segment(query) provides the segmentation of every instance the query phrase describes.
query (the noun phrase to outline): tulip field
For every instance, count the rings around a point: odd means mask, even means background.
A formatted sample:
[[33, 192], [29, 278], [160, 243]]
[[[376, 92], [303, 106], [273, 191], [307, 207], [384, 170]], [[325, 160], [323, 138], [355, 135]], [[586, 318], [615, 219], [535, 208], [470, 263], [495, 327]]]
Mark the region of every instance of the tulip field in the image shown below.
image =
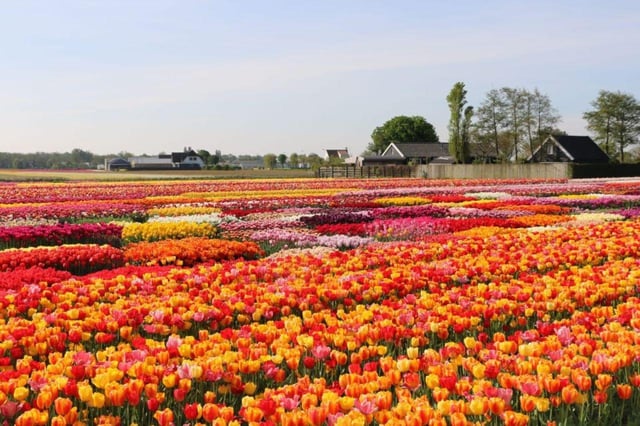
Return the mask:
[[640, 180], [433, 180], [411, 179], [156, 180], [152, 181], [0, 182], [0, 425], [592, 425], [640, 425]]

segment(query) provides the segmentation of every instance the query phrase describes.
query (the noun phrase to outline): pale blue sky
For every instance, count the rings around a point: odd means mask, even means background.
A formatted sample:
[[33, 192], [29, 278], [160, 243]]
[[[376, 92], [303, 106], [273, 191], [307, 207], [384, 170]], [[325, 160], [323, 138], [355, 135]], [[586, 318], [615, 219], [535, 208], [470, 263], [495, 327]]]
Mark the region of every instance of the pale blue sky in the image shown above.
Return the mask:
[[0, 0], [0, 152], [65, 152], [77, 147], [100, 155], [125, 151], [152, 154], [181, 150], [184, 146], [236, 154], [323, 153], [324, 148], [347, 148], [355, 155], [367, 148], [372, 130], [396, 115], [422, 115], [435, 126], [440, 139], [446, 142], [449, 113], [445, 98], [455, 81], [465, 82], [470, 105], [479, 105], [488, 90], [505, 86], [539, 90], [549, 96], [563, 118], [560, 127], [572, 134], [587, 134], [581, 117], [601, 89], [627, 92], [640, 99], [640, 1], [499, 1], [319, 0], [315, 1], [93, 0]]

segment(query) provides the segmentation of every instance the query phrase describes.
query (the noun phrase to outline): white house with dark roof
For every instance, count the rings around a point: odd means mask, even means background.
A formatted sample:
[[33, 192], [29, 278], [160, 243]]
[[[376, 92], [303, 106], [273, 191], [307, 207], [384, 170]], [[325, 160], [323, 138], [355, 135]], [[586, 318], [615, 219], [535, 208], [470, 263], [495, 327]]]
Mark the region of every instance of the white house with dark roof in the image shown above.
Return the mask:
[[392, 142], [379, 156], [370, 156], [363, 158], [362, 162], [364, 165], [381, 164], [410, 164], [415, 165], [433, 163], [431, 162], [450, 163], [454, 162], [448, 151], [448, 143], [398, 143]]

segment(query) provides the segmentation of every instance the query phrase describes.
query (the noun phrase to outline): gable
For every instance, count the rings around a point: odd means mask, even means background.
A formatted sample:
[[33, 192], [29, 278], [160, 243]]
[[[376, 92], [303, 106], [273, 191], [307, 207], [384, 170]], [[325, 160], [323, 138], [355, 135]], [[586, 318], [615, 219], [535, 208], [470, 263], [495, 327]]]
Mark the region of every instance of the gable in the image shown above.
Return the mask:
[[385, 150], [381, 155], [381, 157], [400, 158], [407, 158], [404, 154], [398, 147], [395, 143], [391, 143]]
[[609, 157], [590, 137], [586, 136], [556, 135], [550, 135], [534, 152], [526, 161], [569, 161], [579, 163], [604, 163], [609, 162]]

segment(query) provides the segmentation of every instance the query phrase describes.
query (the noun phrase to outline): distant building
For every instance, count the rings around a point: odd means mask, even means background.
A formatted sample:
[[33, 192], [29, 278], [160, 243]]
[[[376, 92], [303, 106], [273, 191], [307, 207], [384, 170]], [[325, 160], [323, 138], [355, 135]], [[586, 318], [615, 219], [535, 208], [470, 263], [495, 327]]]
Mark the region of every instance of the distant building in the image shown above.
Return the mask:
[[343, 148], [345, 149], [326, 149], [325, 152], [325, 159], [329, 160], [334, 159], [344, 160], [349, 159], [350, 155], [347, 148]]
[[611, 159], [589, 136], [550, 135], [533, 153], [527, 160], [527, 162], [562, 162], [585, 163], [608, 163]]
[[394, 164], [398, 165], [405, 164], [417, 165], [435, 162], [446, 163], [453, 163], [453, 159], [448, 152], [448, 143], [398, 143], [392, 142], [384, 151], [381, 155], [364, 157], [362, 160], [362, 165], [390, 165]]
[[161, 154], [157, 156], [137, 156], [131, 157], [127, 160], [120, 158], [111, 159], [107, 164], [107, 170], [113, 171], [120, 170], [160, 170], [183, 169], [195, 169], [199, 170], [204, 168], [204, 161], [193, 149], [186, 149], [182, 152], [174, 152], [170, 154]]
[[127, 170], [131, 169], [131, 163], [125, 159], [121, 158], [115, 158], [113, 159], [108, 161], [106, 165], [106, 170], [110, 171]]

